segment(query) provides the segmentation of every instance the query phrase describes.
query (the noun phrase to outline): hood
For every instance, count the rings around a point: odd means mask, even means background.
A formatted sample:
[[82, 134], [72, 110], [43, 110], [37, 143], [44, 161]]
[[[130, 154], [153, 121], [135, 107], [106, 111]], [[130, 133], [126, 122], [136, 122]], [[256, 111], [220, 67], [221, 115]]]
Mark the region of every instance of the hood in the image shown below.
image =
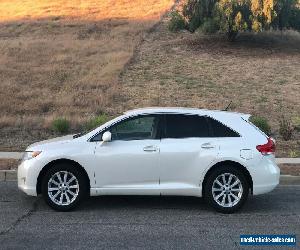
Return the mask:
[[38, 150], [47, 147], [55, 147], [55, 146], [63, 144], [68, 143], [73, 140], [73, 135], [65, 135], [67, 136], [58, 137], [51, 139], [38, 142], [32, 144], [25, 150], [27, 151]]

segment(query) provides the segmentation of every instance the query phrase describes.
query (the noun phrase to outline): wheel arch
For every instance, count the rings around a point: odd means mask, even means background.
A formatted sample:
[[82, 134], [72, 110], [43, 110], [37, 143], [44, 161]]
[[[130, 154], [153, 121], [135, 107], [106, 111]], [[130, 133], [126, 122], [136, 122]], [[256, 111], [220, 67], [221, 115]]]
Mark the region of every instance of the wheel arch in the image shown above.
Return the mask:
[[250, 190], [252, 194], [253, 192], [253, 181], [251, 175], [245, 166], [238, 162], [230, 160], [226, 160], [214, 164], [214, 165], [209, 168], [204, 177], [202, 183], [202, 196], [206, 195], [204, 194], [205, 188], [204, 188], [210, 174], [217, 168], [221, 166], [228, 165], [234, 167], [242, 171], [246, 178], [249, 184]]
[[36, 188], [37, 194], [41, 194], [42, 184], [42, 182], [43, 178], [49, 169], [59, 163], [62, 163], [71, 165], [79, 169], [83, 173], [86, 180], [88, 184], [89, 189], [90, 187], [90, 179], [84, 167], [77, 162], [73, 160], [63, 158], [61, 159], [57, 159], [50, 162], [46, 164], [40, 172], [37, 179], [37, 183]]

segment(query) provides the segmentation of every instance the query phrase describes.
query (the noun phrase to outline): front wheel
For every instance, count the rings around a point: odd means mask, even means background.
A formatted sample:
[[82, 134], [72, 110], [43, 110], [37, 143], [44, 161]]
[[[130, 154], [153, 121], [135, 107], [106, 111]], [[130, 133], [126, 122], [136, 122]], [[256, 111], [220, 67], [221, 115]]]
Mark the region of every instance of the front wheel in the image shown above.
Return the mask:
[[84, 197], [86, 193], [86, 182], [84, 176], [81, 171], [74, 167], [70, 165], [62, 164], [58, 164], [51, 168], [46, 174], [43, 179], [42, 186], [42, 193], [45, 200], [48, 205], [56, 210], [63, 211], [67, 211], [72, 209], [76, 207]]
[[227, 166], [222, 166], [222, 167], [215, 169], [209, 176], [204, 188], [204, 194], [207, 201], [210, 205], [218, 211], [224, 213], [232, 213], [238, 210], [244, 204], [247, 199], [249, 192], [249, 185], [245, 176], [240, 170], [233, 167]]

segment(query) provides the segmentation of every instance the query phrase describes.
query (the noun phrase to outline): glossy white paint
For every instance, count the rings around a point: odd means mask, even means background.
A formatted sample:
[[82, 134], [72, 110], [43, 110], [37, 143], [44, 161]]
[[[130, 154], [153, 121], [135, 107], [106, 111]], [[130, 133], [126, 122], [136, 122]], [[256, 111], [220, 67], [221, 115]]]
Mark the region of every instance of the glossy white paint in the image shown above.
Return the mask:
[[[273, 155], [264, 156], [256, 150], [256, 145], [266, 143], [266, 136], [244, 120], [248, 119], [249, 115], [230, 112], [180, 108], [147, 108], [127, 112], [123, 115], [105, 124], [85, 135], [74, 139], [71, 135], [37, 143], [28, 147], [25, 151], [43, 151], [35, 158], [23, 161], [18, 168], [18, 187], [29, 195], [37, 195], [37, 179], [43, 168], [50, 162], [61, 159], [71, 160], [81, 165], [85, 170], [90, 180], [90, 195], [112, 195], [116, 194], [133, 195], [179, 195], [202, 196], [202, 183], [208, 170], [216, 164], [225, 161], [234, 161], [245, 167], [250, 173], [253, 183], [253, 194], [260, 194], [268, 192], [275, 188], [279, 181], [279, 169], [276, 164]], [[218, 120], [239, 133], [242, 137], [226, 138], [200, 138], [121, 141], [91, 142], [90, 138], [106, 128], [126, 118], [143, 114], [152, 114], [154, 113], [172, 113], [206, 115]]]

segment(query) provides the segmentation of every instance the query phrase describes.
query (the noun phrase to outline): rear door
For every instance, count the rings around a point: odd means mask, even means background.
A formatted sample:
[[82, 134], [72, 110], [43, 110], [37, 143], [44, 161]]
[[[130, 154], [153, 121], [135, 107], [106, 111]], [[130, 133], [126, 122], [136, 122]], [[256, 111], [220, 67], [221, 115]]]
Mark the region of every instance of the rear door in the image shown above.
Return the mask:
[[208, 124], [206, 117], [192, 114], [166, 114], [165, 116], [161, 142], [160, 147], [160, 186], [162, 194], [168, 194], [199, 195], [199, 187], [201, 174], [214, 160], [217, 156], [219, 151], [219, 146], [217, 138], [212, 137], [211, 130]]

